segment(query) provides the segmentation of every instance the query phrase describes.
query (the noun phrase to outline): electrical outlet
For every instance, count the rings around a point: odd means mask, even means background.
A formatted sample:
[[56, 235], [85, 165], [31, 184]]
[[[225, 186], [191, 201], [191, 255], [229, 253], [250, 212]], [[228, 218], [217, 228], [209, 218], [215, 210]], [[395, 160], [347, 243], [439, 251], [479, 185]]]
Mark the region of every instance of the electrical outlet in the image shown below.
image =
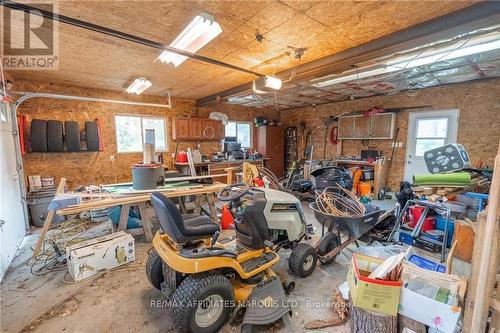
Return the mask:
[[115, 156], [112, 155], [109, 157], [110, 161], [115, 161]]

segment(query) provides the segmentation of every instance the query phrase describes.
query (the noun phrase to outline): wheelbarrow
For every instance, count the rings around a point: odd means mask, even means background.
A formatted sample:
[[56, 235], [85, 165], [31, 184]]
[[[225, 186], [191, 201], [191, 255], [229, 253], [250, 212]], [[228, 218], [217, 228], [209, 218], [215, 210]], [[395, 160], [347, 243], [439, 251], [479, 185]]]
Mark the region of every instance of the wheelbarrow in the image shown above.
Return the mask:
[[[333, 216], [325, 213], [318, 209], [316, 202], [314, 202], [309, 205], [314, 212], [316, 218], [322, 226], [322, 238], [314, 245], [317, 253], [319, 261], [323, 264], [327, 264], [333, 262], [335, 258], [342, 250], [368, 232], [380, 222], [393, 212], [393, 210], [386, 212], [381, 216], [384, 211], [374, 205], [368, 204], [363, 204], [367, 212], [363, 215], [341, 216]], [[341, 240], [341, 235], [347, 236], [347, 240], [343, 242]]]

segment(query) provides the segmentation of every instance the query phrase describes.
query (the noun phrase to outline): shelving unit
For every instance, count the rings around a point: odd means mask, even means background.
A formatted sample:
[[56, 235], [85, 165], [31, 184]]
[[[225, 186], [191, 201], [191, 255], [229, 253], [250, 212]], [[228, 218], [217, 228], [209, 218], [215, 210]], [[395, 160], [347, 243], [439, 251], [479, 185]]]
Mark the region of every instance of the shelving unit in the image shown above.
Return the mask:
[[[408, 200], [403, 209], [399, 211], [397, 222], [387, 240], [391, 241], [396, 233], [402, 233], [413, 239], [412, 244], [421, 249], [426, 246], [430, 247], [437, 246], [441, 247], [440, 259], [441, 263], [445, 261], [448, 241], [448, 225], [450, 221], [451, 210], [440, 205], [434, 204], [427, 201], [417, 200]], [[443, 240], [442, 241], [434, 240], [430, 238], [422, 236], [422, 226], [430, 210], [440, 210], [446, 212], [446, 217]], [[410, 229], [404, 228], [403, 224], [403, 220], [411, 205], [416, 205], [423, 206], [424, 210], [414, 228]]]

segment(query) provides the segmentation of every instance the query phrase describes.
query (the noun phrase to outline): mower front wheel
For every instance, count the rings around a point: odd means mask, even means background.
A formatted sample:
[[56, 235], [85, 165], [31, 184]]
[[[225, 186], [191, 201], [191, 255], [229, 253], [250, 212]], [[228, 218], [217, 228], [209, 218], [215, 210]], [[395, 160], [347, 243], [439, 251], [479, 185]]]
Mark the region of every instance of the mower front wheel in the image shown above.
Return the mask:
[[300, 243], [292, 249], [292, 252], [289, 258], [289, 267], [292, 273], [297, 276], [304, 278], [310, 275], [315, 269], [318, 258], [316, 251], [312, 246], [306, 243]]
[[162, 269], [162, 259], [154, 248], [150, 252], [146, 264], [146, 274], [148, 279], [152, 286], [158, 290], [161, 290], [161, 284], [164, 280]]
[[231, 312], [234, 299], [232, 286], [229, 280], [221, 274], [210, 272], [195, 274], [186, 277], [175, 291], [171, 299], [173, 307], [172, 312], [173, 322], [179, 333], [189, 333], [193, 332], [208, 333], [217, 332], [227, 321]]

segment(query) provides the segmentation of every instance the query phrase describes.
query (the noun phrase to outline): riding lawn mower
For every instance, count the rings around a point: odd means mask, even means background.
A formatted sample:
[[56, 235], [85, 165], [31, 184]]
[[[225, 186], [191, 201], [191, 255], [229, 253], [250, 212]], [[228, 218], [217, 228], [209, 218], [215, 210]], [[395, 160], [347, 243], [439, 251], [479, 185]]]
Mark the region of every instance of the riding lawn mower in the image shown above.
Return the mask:
[[293, 284], [283, 285], [270, 267], [279, 261], [278, 249], [290, 248], [289, 267], [292, 273], [299, 277], [307, 277], [315, 269], [318, 258], [315, 248], [301, 241], [308, 239], [306, 224], [300, 201], [291, 194], [266, 188], [251, 188], [244, 184], [232, 184], [219, 191], [218, 200], [229, 202], [235, 221], [235, 237], [220, 238], [220, 227], [206, 216], [183, 217], [174, 203], [158, 192], [151, 193], [151, 201], [160, 223], [160, 228], [153, 240], [153, 247], [146, 265], [148, 278], [152, 285], [166, 295], [172, 305], [172, 319], [178, 332], [216, 332], [232, 317], [242, 317], [242, 332], [251, 331], [253, 325], [265, 325], [282, 318], [286, 326], [290, 325], [289, 316], [291, 311], [284, 291], [291, 291]]

